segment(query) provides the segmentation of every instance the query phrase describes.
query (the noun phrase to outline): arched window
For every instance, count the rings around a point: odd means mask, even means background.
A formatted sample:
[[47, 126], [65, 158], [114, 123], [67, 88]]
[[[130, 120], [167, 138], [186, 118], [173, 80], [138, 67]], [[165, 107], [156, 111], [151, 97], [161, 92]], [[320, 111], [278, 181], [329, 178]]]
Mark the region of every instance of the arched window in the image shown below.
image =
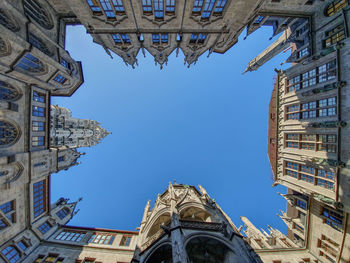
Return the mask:
[[52, 56], [53, 54], [52, 50], [50, 50], [46, 44], [39, 38], [33, 34], [31, 33], [29, 33], [29, 37], [28, 40], [33, 46], [37, 48], [44, 53], [49, 56]]
[[325, 15], [327, 16], [331, 16], [340, 11], [345, 7], [348, 5], [348, 0], [335, 0], [326, 7], [325, 11]]
[[3, 81], [0, 81], [0, 100], [13, 101], [17, 100], [20, 96], [19, 92], [11, 85]]
[[53, 28], [53, 25], [52, 20], [48, 12], [41, 6], [37, 0], [24, 0], [23, 2], [25, 15], [29, 17], [39, 24], [39, 25], [48, 30]]
[[15, 126], [5, 121], [0, 121], [0, 146], [3, 146], [11, 144], [15, 142], [19, 134], [18, 135], [18, 131]]
[[44, 72], [44, 66], [42, 62], [39, 59], [28, 53], [22, 58], [16, 66], [16, 68], [18, 68], [22, 70], [29, 71], [33, 73], [37, 73]]
[[0, 37], [0, 57], [8, 56], [11, 52], [11, 48], [9, 44], [5, 40]]
[[1, 251], [1, 252], [10, 263], [14, 263], [20, 260], [20, 256], [19, 252], [17, 248], [13, 246], [9, 246], [7, 247]]
[[1, 24], [10, 30], [14, 32], [19, 31], [19, 29], [20, 29], [18, 25], [15, 21], [15, 20], [9, 17], [11, 16], [2, 9], [0, 9], [0, 24]]

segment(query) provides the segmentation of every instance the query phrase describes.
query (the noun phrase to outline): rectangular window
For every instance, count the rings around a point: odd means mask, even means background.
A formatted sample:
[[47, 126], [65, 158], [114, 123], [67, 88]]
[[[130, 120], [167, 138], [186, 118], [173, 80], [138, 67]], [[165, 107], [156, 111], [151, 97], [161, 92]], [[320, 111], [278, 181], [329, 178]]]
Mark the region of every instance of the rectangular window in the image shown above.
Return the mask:
[[56, 240], [66, 241], [75, 242], [79, 242], [83, 239], [86, 234], [86, 232], [80, 232], [76, 231], [64, 230], [55, 237]]
[[303, 234], [304, 232], [304, 227], [301, 226], [301, 225], [294, 223], [294, 229], [295, 229], [299, 232]]
[[15, 246], [11, 245], [9, 246], [8, 246], [2, 250], [1, 251], [2, 255], [6, 258], [8, 262], [13, 263], [14, 263], [18, 262], [21, 258], [19, 251]]
[[65, 60], [66, 59], [61, 58], [61, 65], [68, 69], [70, 69], [70, 63]]
[[112, 34], [112, 38], [113, 38], [115, 44], [130, 44], [131, 42], [128, 34]]
[[45, 129], [45, 122], [37, 121], [32, 121], [32, 131], [44, 131]]
[[298, 58], [302, 58], [308, 56], [310, 54], [309, 49], [307, 46], [306, 48], [304, 48], [299, 51], [298, 52]]
[[57, 74], [54, 79], [54, 81], [55, 81], [61, 84], [64, 84], [67, 80], [65, 77], [60, 74]]
[[328, 31], [327, 30], [325, 34], [326, 38], [323, 42], [324, 49], [325, 48], [329, 47], [339, 42], [344, 39], [345, 39], [345, 32], [344, 23], [343, 23]]
[[122, 0], [112, 0], [113, 5], [115, 10], [117, 14], [124, 14], [125, 12], [124, 6], [123, 5]]
[[152, 6], [152, 1], [150, 0], [142, 0], [143, 13], [147, 15], [148, 14], [152, 14], [153, 9]]
[[324, 99], [305, 103], [286, 106], [286, 119], [289, 120], [307, 119], [320, 117], [335, 116], [337, 113], [336, 97], [332, 97], [330, 98]]
[[64, 156], [59, 156], [58, 158], [58, 162], [63, 162], [64, 160]]
[[159, 44], [160, 42], [160, 38], [159, 34], [152, 34], [152, 40], [153, 44]]
[[166, 0], [166, 15], [174, 15], [175, 13], [175, 0]]
[[325, 169], [316, 168], [305, 165], [292, 162], [285, 162], [285, 166], [284, 173], [285, 175], [290, 176], [296, 179], [307, 182], [314, 185], [331, 190], [334, 190], [334, 180], [335, 176], [334, 171], [324, 170]]
[[37, 168], [35, 167], [40, 167], [45, 165], [47, 163], [45, 162], [40, 162], [36, 163], [32, 166], [34, 167]]
[[[215, 8], [213, 14], [215, 16], [221, 16], [223, 12], [223, 10], [226, 4], [227, 0], [218, 0]], [[262, 16], [258, 16], [257, 20], [255, 20], [255, 23], [259, 20], [261, 19], [260, 23], [262, 21], [264, 17]]]
[[202, 12], [201, 19], [204, 20], [209, 20], [209, 18], [214, 7], [215, 1], [216, 0], [203, 0], [205, 1], [204, 6], [202, 10]]
[[41, 215], [45, 212], [46, 212], [47, 206], [47, 191], [46, 180], [43, 180], [33, 184], [33, 202], [34, 218], [35, 218]]
[[47, 222], [44, 223], [38, 227], [38, 230], [43, 234], [44, 234], [50, 230], [52, 226]]
[[[0, 209], [9, 222], [15, 223], [16, 221], [16, 213], [15, 200], [13, 200], [0, 205]], [[0, 229], [5, 228], [9, 225], [6, 221], [5, 219], [0, 217]]]
[[338, 230], [342, 229], [343, 223], [343, 212], [339, 210], [335, 211], [335, 210], [329, 208], [323, 207], [322, 210], [321, 215], [322, 215], [324, 219], [324, 223], [325, 223]]
[[306, 210], [307, 206], [306, 201], [298, 199], [295, 199], [295, 206], [299, 207], [305, 210]]
[[43, 117], [45, 117], [45, 108], [36, 106], [32, 106], [32, 116]]
[[122, 240], [121, 238], [120, 246], [129, 246], [131, 241], [131, 239], [132, 237], [127, 235], [123, 235]]
[[163, 0], [153, 0], [154, 2], [155, 19], [159, 20], [163, 20], [164, 16], [164, 13]]
[[286, 92], [298, 91], [298, 90], [312, 86], [326, 81], [335, 79], [336, 77], [336, 60], [333, 60], [320, 66], [293, 77], [288, 78], [287, 83], [287, 88]]
[[17, 245], [22, 251], [25, 251], [30, 247], [26, 241], [22, 240], [18, 242]]
[[112, 245], [113, 242], [115, 238], [115, 235], [111, 234], [101, 233], [94, 233], [90, 238], [88, 242], [88, 243], [101, 244], [108, 245]]
[[45, 137], [43, 136], [32, 136], [32, 146], [35, 147], [40, 146], [44, 146], [45, 144]]
[[190, 42], [188, 43], [193, 44], [200, 44], [200, 45], [204, 44], [204, 43], [206, 39], [207, 35], [205, 34], [199, 33], [201, 34], [195, 33], [193, 33], [192, 35], [191, 33]]
[[46, 98], [45, 94], [40, 93], [36, 91], [33, 91], [33, 101], [42, 102], [40, 103], [45, 103], [45, 96]]

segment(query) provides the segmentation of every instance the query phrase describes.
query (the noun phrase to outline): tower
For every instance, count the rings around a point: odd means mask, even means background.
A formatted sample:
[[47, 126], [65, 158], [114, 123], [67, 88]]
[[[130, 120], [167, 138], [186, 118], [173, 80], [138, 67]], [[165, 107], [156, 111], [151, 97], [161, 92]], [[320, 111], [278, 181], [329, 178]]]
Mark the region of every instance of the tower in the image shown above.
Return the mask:
[[149, 200], [146, 206], [140, 228], [138, 242], [132, 262], [148, 263], [157, 262], [171, 263], [200, 262], [262, 262], [259, 258], [244, 240], [236, 227], [215, 201], [211, 198], [203, 187], [199, 186], [200, 192], [196, 187], [187, 185], [170, 183], [164, 193], [158, 195], [153, 209], [151, 209]]

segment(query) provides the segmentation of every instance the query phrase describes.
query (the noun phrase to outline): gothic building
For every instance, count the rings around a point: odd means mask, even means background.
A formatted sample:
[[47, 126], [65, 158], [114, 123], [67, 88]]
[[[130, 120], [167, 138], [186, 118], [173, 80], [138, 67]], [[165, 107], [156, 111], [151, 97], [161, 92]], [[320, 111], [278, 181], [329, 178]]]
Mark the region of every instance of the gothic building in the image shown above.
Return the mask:
[[72, 118], [72, 114], [70, 110], [56, 105], [51, 105], [50, 112], [50, 147], [56, 147], [65, 146], [71, 148], [90, 147], [98, 144], [100, 141], [102, 139], [109, 134], [104, 128], [102, 128], [98, 122], [94, 120]]
[[[261, 257], [263, 261], [278, 262], [291, 262], [297, 258], [301, 262], [348, 262], [350, 258], [349, 214], [350, 210], [349, 129], [349, 84], [350, 80], [349, 63], [349, 22], [350, 14], [349, 1], [343, 0], [334, 1], [312, 1], [301, 10], [294, 10], [292, 5], [285, 4], [289, 11], [282, 10], [277, 3], [265, 3], [247, 28], [248, 35], [262, 26], [272, 26], [273, 36], [284, 30], [280, 37], [263, 52], [251, 61], [245, 71], [256, 70], [275, 55], [286, 49], [291, 49], [291, 56], [285, 61], [293, 64], [286, 70], [276, 70], [277, 76], [269, 107], [269, 124], [268, 153], [275, 185], [283, 185], [288, 189], [287, 194], [281, 194], [287, 200], [287, 210], [279, 215], [288, 227], [286, 236], [275, 229], [269, 228], [269, 233], [257, 229], [247, 218], [243, 218], [247, 240]], [[313, 8], [313, 3], [319, 7]]]
[[[350, 43], [349, 38], [350, 0], [151, 0], [2, 0], [0, 4], [0, 250], [0, 263], [34, 262], [41, 263], [175, 262], [270, 262], [274, 263], [301, 262], [350, 262], [350, 233], [349, 110]], [[290, 49], [292, 54], [284, 63], [292, 63], [287, 70], [276, 70], [277, 75], [269, 107], [268, 155], [275, 184], [286, 186], [287, 192], [280, 195], [286, 199], [287, 209], [278, 215], [288, 228], [287, 234], [269, 226], [267, 231], [258, 229], [247, 217], [241, 217], [244, 225], [238, 229], [220, 207], [203, 188], [173, 183], [157, 198], [153, 207], [148, 202], [138, 231], [127, 231], [68, 226], [68, 221], [78, 212], [76, 203], [62, 197], [51, 205], [50, 192], [51, 174], [76, 165], [80, 155], [76, 148], [95, 145], [109, 133], [96, 122], [73, 118], [68, 109], [50, 105], [50, 96], [71, 96], [83, 82], [82, 65], [73, 59], [65, 49], [65, 26], [83, 24], [96, 43], [101, 44], [109, 55], [111, 50], [121, 57], [127, 65], [137, 65], [137, 55], [147, 50], [161, 67], [166, 64], [171, 53], [182, 51], [185, 57], [185, 64], [192, 65], [205, 51], [223, 53], [236, 43], [239, 35], [246, 29], [246, 37], [263, 26], [269, 26], [276, 41], [248, 64], [246, 72], [256, 70], [278, 53]]]

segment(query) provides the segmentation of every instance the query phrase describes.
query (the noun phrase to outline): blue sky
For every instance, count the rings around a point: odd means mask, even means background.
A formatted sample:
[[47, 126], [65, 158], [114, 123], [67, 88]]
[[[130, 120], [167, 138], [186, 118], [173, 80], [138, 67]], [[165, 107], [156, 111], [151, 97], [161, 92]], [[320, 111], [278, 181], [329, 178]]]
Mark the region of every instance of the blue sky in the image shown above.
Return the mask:
[[245, 40], [241, 39], [236, 45], [223, 55], [213, 53], [208, 59], [204, 53], [195, 66], [188, 68], [183, 65], [183, 56], [175, 57], [175, 52], [170, 56], [168, 65], [162, 70], [155, 66], [153, 58], [149, 53], [145, 58], [139, 53], [139, 66], [134, 69], [127, 67], [117, 55], [112, 60], [100, 46], [93, 43], [91, 38], [81, 26], [67, 28], [66, 48], [74, 59], [82, 61], [85, 81], [72, 97], [65, 98], [53, 97], [52, 103], [71, 109], [74, 117], [98, 120], [111, 134], [95, 147], [79, 149], [87, 154], [80, 158], [81, 164], [68, 170], [52, 175], [52, 200], [67, 196], [73, 200], [83, 197], [83, 201], [79, 204], [80, 212], [70, 221], [70, 225], [132, 230], [140, 225], [145, 204], [149, 198], [152, 205], [158, 193], [162, 193], [170, 181], [193, 185], [201, 184], [232, 219], [238, 228], [241, 224], [240, 216], [247, 216], [256, 226], [266, 228], [267, 224], [282, 230], [286, 229], [282, 221], [276, 215], [280, 209], [286, 210], [286, 202], [276, 192], [286, 192], [283, 187], [272, 188], [271, 172], [267, 155], [267, 138], [268, 106], [273, 86], [274, 68], [280, 68], [280, 64], [289, 54], [283, 54], [275, 58], [255, 72], [242, 75], [247, 63], [270, 44], [271, 28], [265, 28], [256, 32]]

